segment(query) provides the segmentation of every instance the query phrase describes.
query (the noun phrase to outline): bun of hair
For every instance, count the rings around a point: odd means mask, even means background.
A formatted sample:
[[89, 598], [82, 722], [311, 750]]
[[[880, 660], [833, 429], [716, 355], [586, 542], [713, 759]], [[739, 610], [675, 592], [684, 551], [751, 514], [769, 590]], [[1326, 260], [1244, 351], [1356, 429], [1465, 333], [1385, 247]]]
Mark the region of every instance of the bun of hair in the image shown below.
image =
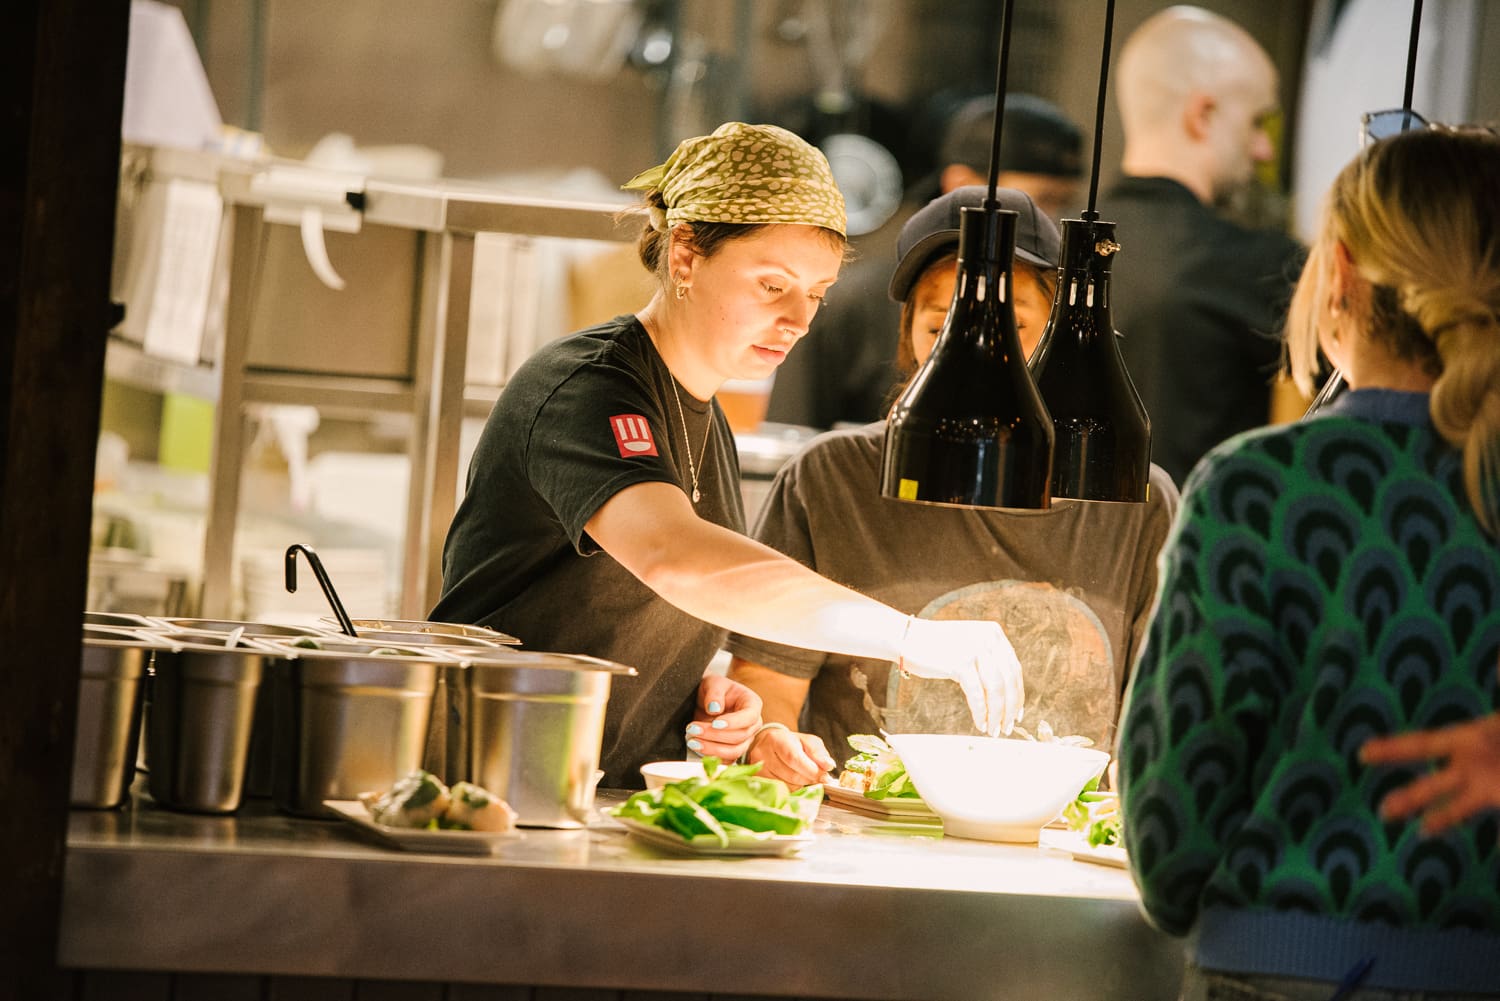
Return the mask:
[[1435, 427], [1444, 438], [1463, 452], [1465, 490], [1482, 524], [1492, 536], [1500, 536], [1500, 319], [1493, 313], [1486, 317], [1469, 313], [1440, 327], [1435, 339], [1444, 367], [1433, 388], [1430, 407]]
[[[654, 274], [663, 274], [663, 256], [669, 241], [669, 234], [655, 228], [649, 216], [656, 213], [649, 213], [637, 245], [638, 256], [647, 270]], [[666, 207], [661, 191], [651, 191], [646, 199], [647, 208], [664, 212]]]

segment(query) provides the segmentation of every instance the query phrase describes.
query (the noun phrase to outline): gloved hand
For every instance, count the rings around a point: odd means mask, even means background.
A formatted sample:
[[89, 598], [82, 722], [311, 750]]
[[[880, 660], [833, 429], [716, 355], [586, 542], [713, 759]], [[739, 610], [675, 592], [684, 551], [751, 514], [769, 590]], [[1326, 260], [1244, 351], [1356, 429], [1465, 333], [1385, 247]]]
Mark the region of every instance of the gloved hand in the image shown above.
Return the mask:
[[910, 617], [901, 645], [898, 667], [905, 673], [924, 678], [953, 680], [959, 684], [967, 701], [977, 729], [991, 736], [1002, 733], [1009, 734], [1023, 713], [1024, 693], [1021, 667], [1010, 642], [999, 624], [988, 621], [939, 621]]

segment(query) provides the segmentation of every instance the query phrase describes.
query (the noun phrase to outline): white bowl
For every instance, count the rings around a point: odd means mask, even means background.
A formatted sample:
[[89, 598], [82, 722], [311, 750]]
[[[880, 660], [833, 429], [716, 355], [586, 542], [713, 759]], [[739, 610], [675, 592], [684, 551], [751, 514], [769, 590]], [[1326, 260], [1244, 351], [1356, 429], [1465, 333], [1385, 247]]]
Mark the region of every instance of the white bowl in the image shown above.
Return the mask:
[[705, 773], [701, 761], [670, 760], [646, 763], [639, 769], [645, 780], [647, 789], [651, 790], [658, 789], [668, 784], [695, 777], [703, 777]]
[[979, 840], [1026, 843], [1037, 842], [1041, 828], [1058, 816], [1092, 778], [1102, 772], [1110, 758], [1104, 751], [1049, 742], [943, 734], [897, 734], [887, 738], [901, 758], [923, 800], [943, 821], [945, 835]]

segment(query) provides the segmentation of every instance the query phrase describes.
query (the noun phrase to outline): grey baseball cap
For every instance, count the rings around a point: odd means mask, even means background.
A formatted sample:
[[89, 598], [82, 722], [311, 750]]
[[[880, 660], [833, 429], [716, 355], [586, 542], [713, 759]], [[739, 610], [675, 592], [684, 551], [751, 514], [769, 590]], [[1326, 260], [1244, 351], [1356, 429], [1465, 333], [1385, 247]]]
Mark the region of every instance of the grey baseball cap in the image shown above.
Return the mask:
[[[889, 296], [893, 301], [904, 302], [922, 273], [933, 260], [957, 248], [962, 208], [981, 208], [987, 192], [987, 186], [968, 186], [959, 188], [932, 201], [914, 214], [904, 225], [897, 239], [898, 262], [889, 286]], [[1018, 190], [997, 187], [996, 196], [1000, 209], [1015, 211], [1018, 215], [1016, 227], [1016, 257], [1045, 269], [1057, 268], [1060, 254], [1060, 232], [1053, 220], [1040, 211], [1029, 196]]]

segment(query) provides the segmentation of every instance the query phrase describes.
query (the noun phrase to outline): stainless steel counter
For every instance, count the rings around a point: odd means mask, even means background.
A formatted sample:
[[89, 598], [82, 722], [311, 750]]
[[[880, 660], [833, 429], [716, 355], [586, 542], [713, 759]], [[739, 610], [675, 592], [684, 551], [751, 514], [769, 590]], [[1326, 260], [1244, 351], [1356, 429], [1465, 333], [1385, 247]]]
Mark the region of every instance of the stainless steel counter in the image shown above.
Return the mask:
[[[479, 858], [410, 853], [383, 847], [347, 824], [284, 818], [254, 800], [233, 818], [168, 814], [139, 799], [134, 808], [114, 813], [75, 812], [70, 820], [60, 956], [68, 968], [270, 974], [868, 999], [1171, 998], [1181, 973], [1180, 945], [1146, 925], [1127, 873], [1044, 849], [945, 839], [937, 826], [879, 821], [825, 803], [815, 827], [816, 840], [797, 857], [720, 859], [666, 854], [640, 842], [606, 817], [580, 832], [527, 830], [495, 856]], [[604, 792], [600, 805], [617, 802], [624, 794]]]

